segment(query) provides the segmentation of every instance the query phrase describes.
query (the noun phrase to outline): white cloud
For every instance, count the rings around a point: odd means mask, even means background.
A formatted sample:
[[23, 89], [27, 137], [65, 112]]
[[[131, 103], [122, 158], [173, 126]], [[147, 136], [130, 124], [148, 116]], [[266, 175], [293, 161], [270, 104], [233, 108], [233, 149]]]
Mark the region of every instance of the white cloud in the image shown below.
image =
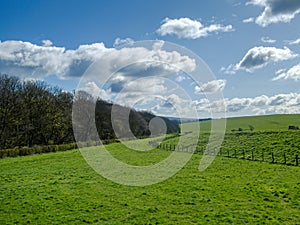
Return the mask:
[[261, 40], [262, 42], [267, 43], [275, 43], [276, 41], [277, 40], [271, 39], [268, 37], [262, 37]]
[[234, 31], [232, 25], [228, 25], [226, 26], [219, 24], [212, 24], [208, 26], [204, 26], [200, 21], [189, 19], [191, 18], [186, 18], [172, 19], [166, 18], [163, 22], [163, 23], [160, 27], [156, 32], [162, 36], [171, 35], [173, 34], [181, 38], [195, 39], [208, 36], [210, 33], [217, 32], [229, 32]]
[[153, 107], [152, 109], [155, 114], [159, 114], [165, 116], [171, 116], [185, 118], [197, 118], [197, 113], [195, 105], [191, 99], [184, 97], [174, 93], [172, 93], [172, 94], [164, 96], [160, 96], [157, 100], [158, 104]]
[[300, 93], [291, 93], [287, 94], [279, 94], [272, 96], [266, 96], [264, 95], [252, 98], [237, 98], [229, 100], [226, 100], [227, 112], [234, 112], [246, 110], [246, 111], [258, 114], [285, 113], [291, 114], [292, 113], [300, 113]]
[[239, 98], [225, 99], [224, 102], [218, 101], [210, 102], [206, 99], [201, 99], [197, 101], [193, 101], [193, 103], [199, 112], [208, 112], [213, 111], [217, 112], [222, 110], [222, 106], [225, 102], [226, 109], [226, 113], [228, 116], [241, 115], [250, 115], [255, 114], [259, 115], [266, 114], [296, 114], [300, 113], [300, 93], [289, 93], [287, 94], [279, 94], [271, 96], [262, 95], [252, 98]]
[[276, 77], [272, 79], [274, 81], [282, 79], [286, 80], [291, 79], [296, 81], [300, 80], [300, 63], [296, 65], [286, 71], [287, 70], [280, 70], [276, 72]]
[[286, 41], [289, 45], [296, 45], [300, 44], [300, 37], [299, 39]]
[[180, 75], [176, 77], [175, 80], [175, 81], [180, 82], [181, 82], [187, 79], [187, 77]]
[[208, 94], [218, 92], [223, 90], [226, 84], [226, 80], [212, 80], [212, 81], [202, 84], [200, 87], [198, 86], [195, 87], [195, 94], [199, 94], [201, 93]]
[[53, 45], [53, 43], [49, 40], [42, 40], [43, 46], [48, 47]]
[[253, 72], [253, 70], [264, 67], [265, 66], [272, 62], [277, 62], [294, 58], [298, 55], [294, 53], [289, 49], [290, 48], [284, 47], [283, 49], [272, 47], [266, 47], [261, 46], [257, 47], [254, 47], [249, 50], [239, 63], [230, 65], [226, 68], [221, 68], [221, 71], [228, 74], [234, 74], [239, 70], [244, 70], [248, 72]]
[[134, 40], [130, 38], [120, 39], [122, 38], [116, 38], [114, 42], [114, 45], [112, 46], [117, 47], [124, 45], [130, 45], [134, 43]]
[[89, 82], [84, 85], [86, 86], [80, 89], [96, 97], [99, 96], [100, 90], [100, 89], [95, 82]]
[[252, 17], [245, 19], [241, 22], [246, 23], [250, 23], [254, 22], [254, 18]]
[[144, 94], [163, 93], [166, 91], [166, 87], [164, 85], [164, 80], [154, 77], [146, 77], [139, 80], [140, 79], [130, 81], [124, 85], [123, 93], [126, 92], [130, 93], [131, 95], [134, 94], [139, 95]]
[[283, 22], [285, 23], [290, 22], [299, 12], [300, 14], [300, 1], [298, 0], [252, 0], [248, 2], [247, 1], [246, 5], [253, 5], [260, 6], [264, 8], [263, 12], [255, 19], [255, 22], [259, 25], [263, 27], [265, 27], [273, 23]]
[[96, 43], [85, 45], [80, 45], [76, 50], [67, 50], [63, 47], [47, 46], [40, 46], [29, 42], [17, 41], [5, 41], [0, 43], [0, 63], [1, 73], [23, 77], [42, 78], [53, 74], [57, 75], [62, 79], [69, 77], [78, 77], [82, 76], [91, 63], [101, 59], [101, 71], [97, 72], [109, 74], [114, 73], [116, 68], [120, 68], [133, 63], [143, 61], [150, 61], [144, 64], [144, 69], [151, 68], [153, 72], [159, 72], [159, 70], [169, 71], [170, 75], [182, 70], [189, 72], [193, 71], [196, 66], [195, 60], [176, 51], [167, 51], [162, 49], [163, 42], [159, 42], [159, 45], [154, 45], [152, 50], [144, 47], [137, 47], [117, 49], [113, 48], [106, 48], [103, 43]]
[[113, 93], [112, 95], [111, 89], [106, 90], [99, 88], [97, 84], [94, 82], [87, 82], [80, 88], [79, 89], [79, 90], [84, 91], [96, 98], [99, 97], [104, 100], [111, 100], [113, 97]]
[[72, 76], [81, 76], [90, 63], [94, 60], [102, 56], [108, 50], [103, 43], [96, 43], [89, 45], [80, 45], [78, 49], [74, 50], [67, 50], [63, 47], [47, 46], [40, 46], [29, 42], [17, 41], [5, 41], [0, 43], [0, 62], [1, 72], [22, 77], [42, 78], [52, 74], [55, 74], [61, 77]]

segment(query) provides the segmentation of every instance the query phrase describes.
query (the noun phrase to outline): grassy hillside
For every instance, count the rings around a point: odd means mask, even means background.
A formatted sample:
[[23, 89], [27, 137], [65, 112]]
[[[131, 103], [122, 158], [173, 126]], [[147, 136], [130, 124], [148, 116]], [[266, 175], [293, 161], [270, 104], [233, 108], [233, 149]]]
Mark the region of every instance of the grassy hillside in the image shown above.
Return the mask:
[[[300, 168], [288, 166], [218, 157], [208, 169], [201, 173], [197, 170], [202, 155], [195, 154], [186, 166], [173, 177], [161, 183], [145, 187], [131, 187], [119, 185], [103, 178], [94, 172], [84, 160], [78, 150], [73, 151], [4, 159], [0, 160], [0, 224], [147, 224], [297, 224], [300, 220], [300, 181]], [[118, 144], [113, 144], [108, 147], [111, 152], [121, 160], [136, 165], [148, 165], [168, 156], [169, 152], [161, 150], [155, 150], [147, 152], [135, 152], [125, 149]]]
[[[254, 131], [284, 131], [288, 130], [288, 125], [292, 125], [300, 127], [300, 114], [284, 114], [280, 115], [273, 115], [255, 116], [239, 117], [231, 118], [227, 118], [227, 124], [226, 129], [227, 131], [236, 130], [239, 128], [241, 128], [246, 131], [249, 131], [249, 125], [253, 126], [254, 127]], [[207, 131], [210, 129], [210, 125], [211, 121], [201, 121], [200, 124], [203, 131]]]

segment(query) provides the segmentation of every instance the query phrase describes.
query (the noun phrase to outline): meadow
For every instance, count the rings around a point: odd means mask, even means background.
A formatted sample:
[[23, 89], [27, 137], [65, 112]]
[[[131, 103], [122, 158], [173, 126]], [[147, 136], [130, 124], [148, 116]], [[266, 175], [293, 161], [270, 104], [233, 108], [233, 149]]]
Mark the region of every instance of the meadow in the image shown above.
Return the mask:
[[[194, 154], [189, 162], [174, 176], [160, 183], [143, 187], [124, 186], [105, 179], [94, 171], [83, 158], [79, 150], [72, 150], [64, 152], [60, 152], [1, 159], [0, 164], [0, 224], [300, 224], [300, 166], [291, 166], [280, 163], [276, 164], [262, 161], [240, 160], [241, 156], [237, 157], [217, 157], [205, 171], [201, 172], [198, 169], [202, 154]], [[287, 131], [287, 125], [292, 120], [286, 119], [285, 125], [278, 125], [274, 127], [274, 123], [265, 123], [265, 131], [252, 123], [256, 130], [245, 132], [233, 132], [229, 130], [241, 127], [241, 123], [237, 123], [228, 128], [221, 150], [226, 156], [228, 148], [233, 155], [233, 149], [252, 149], [260, 155], [263, 148], [270, 149], [278, 154], [284, 151], [290, 154], [299, 153], [300, 131]], [[172, 152], [161, 149], [156, 149], [149, 151], [134, 151], [125, 147], [122, 143], [115, 143], [104, 146], [112, 155], [122, 161], [133, 165], [142, 166], [154, 164], [169, 156]], [[204, 147], [209, 137], [204, 129], [197, 148]], [[87, 151], [101, 151], [102, 145], [84, 149]], [[177, 143], [177, 137], [166, 139], [165, 143]], [[245, 122], [244, 128], [250, 122]], [[181, 154], [191, 154], [186, 151]]]
[[[226, 130], [227, 132], [231, 132], [233, 130], [238, 130], [238, 128], [242, 128], [244, 132], [245, 131], [250, 131], [249, 125], [253, 126], [253, 131], [286, 131], [288, 130], [288, 126], [292, 125], [299, 126], [300, 128], [300, 115], [298, 114], [284, 114], [280, 115], [271, 115], [253, 116], [235, 117], [226, 119]], [[205, 132], [209, 132], [211, 122], [212, 121], [208, 120], [206, 121], [202, 121], [200, 122], [201, 130]]]
[[[201, 158], [201, 154], [195, 154], [186, 166], [173, 177], [161, 183], [144, 187], [132, 187], [117, 184], [100, 176], [92, 170], [82, 157], [78, 150], [71, 151], [4, 159], [0, 161], [1, 170], [0, 175], [1, 186], [0, 203], [0, 224], [139, 224], [297, 224], [300, 220], [300, 167], [295, 167], [221, 157], [217, 157], [211, 166], [203, 172], [198, 171], [199, 162]], [[120, 144], [111, 144], [108, 148], [115, 155], [127, 162], [136, 165], [144, 165], [157, 162], [168, 156], [169, 152], [162, 150], [155, 150], [136, 154], [129, 150], [118, 148]]]

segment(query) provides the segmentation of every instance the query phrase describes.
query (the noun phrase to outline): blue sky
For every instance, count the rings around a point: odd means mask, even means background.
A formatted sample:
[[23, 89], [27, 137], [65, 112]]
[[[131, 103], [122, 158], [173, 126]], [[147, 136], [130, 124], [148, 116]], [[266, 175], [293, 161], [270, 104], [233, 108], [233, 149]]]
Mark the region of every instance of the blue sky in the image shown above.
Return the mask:
[[[207, 102], [206, 97], [214, 92], [221, 92], [224, 96], [224, 102], [227, 108], [226, 112], [228, 116], [282, 113], [300, 113], [300, 94], [299, 90], [300, 74], [300, 5], [299, 0], [247, 0], [173, 1], [86, 1], [72, 0], [30, 1], [0, 0], [0, 41], [0, 72], [26, 79], [40, 79], [69, 91], [76, 88], [83, 73], [94, 60], [102, 60], [106, 53], [115, 54], [117, 64], [125, 57], [116, 53], [116, 39], [121, 43], [148, 40], [161, 40], [183, 46], [200, 56], [213, 72], [216, 79], [194, 85], [190, 79], [180, 80], [180, 72], [172, 70], [166, 71], [175, 75], [172, 79], [187, 92], [191, 99], [188, 104], [176, 91], [171, 93], [166, 82], [159, 81], [154, 77], [145, 81], [152, 87], [140, 88], [148, 94], [153, 92], [160, 100], [157, 104], [149, 102], [136, 108], [146, 109], [162, 115], [170, 115], [174, 113], [163, 107], [166, 102], [183, 107], [196, 107], [201, 117], [209, 116], [211, 107], [217, 107], [217, 102]], [[120, 103], [127, 104], [135, 102], [137, 98], [132, 97], [132, 93], [142, 96], [142, 91], [136, 92], [134, 83], [137, 76], [128, 79], [111, 79], [110, 84], [114, 87], [118, 86], [120, 90], [126, 86], [131, 95], [118, 95]], [[86, 90], [98, 91], [103, 98], [116, 100], [116, 96], [108, 84], [103, 89], [98, 82], [90, 80], [83, 85]], [[170, 63], [192, 72], [190, 61], [185, 61], [185, 66], [179, 64], [183, 58], [182, 54], [178, 61]], [[150, 73], [162, 73], [163, 66], [152, 66]], [[166, 92], [159, 97], [155, 90], [166, 87]], [[136, 54], [136, 50], [125, 54]], [[136, 65], [133, 69], [145, 67]]]

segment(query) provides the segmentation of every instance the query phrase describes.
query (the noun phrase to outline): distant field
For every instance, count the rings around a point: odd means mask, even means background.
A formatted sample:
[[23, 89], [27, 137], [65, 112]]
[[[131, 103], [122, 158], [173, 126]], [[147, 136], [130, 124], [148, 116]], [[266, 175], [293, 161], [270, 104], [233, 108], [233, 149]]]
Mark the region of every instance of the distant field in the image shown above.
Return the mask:
[[[213, 163], [205, 172], [199, 172], [198, 168], [201, 155], [195, 154], [186, 166], [173, 177], [159, 184], [143, 187], [131, 187], [119, 185], [103, 178], [94, 172], [84, 160], [78, 150], [71, 151], [4, 159], [0, 160], [0, 224], [142, 224], [299, 224], [300, 218], [300, 167], [295, 167], [219, 157]], [[154, 150], [147, 152], [136, 152], [125, 149], [118, 144], [113, 144], [108, 146], [113, 155], [126, 162], [136, 165], [147, 165], [159, 161], [163, 158], [168, 156], [169, 152], [162, 150]]]
[[[228, 131], [234, 130], [238, 130], [238, 128], [241, 128], [246, 131], [249, 131], [249, 125], [253, 126], [255, 132], [256, 131], [284, 131], [288, 130], [288, 126], [291, 125], [298, 126], [300, 129], [300, 114], [286, 114], [282, 115], [274, 115], [254, 116], [244, 117], [228, 118], [226, 122], [227, 122], [226, 129]], [[210, 125], [211, 121], [202, 121], [201, 123], [200, 121], [201, 128], [203, 131], [207, 131], [210, 129]]]

